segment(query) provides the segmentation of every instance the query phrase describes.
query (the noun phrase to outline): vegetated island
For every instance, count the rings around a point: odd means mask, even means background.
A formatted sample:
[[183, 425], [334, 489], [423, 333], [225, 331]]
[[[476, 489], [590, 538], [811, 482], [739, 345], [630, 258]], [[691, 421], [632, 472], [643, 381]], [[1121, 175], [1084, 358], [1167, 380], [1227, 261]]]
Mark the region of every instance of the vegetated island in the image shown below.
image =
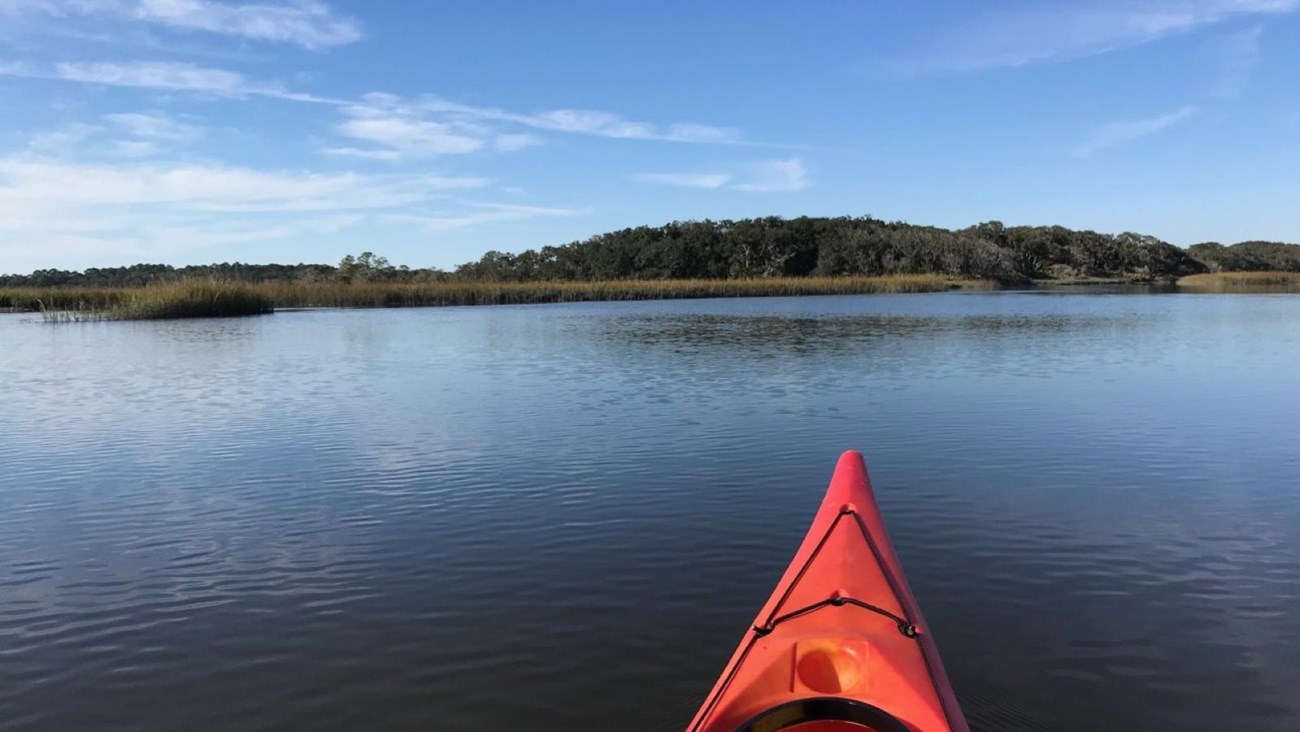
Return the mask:
[[1005, 226], [996, 220], [957, 230], [884, 221], [869, 217], [766, 219], [691, 221], [623, 229], [560, 246], [547, 246], [514, 254], [492, 251], [451, 271], [395, 266], [370, 252], [344, 258], [339, 264], [264, 265], [233, 263], [181, 267], [153, 264], [76, 271], [40, 270], [27, 275], [0, 275], [0, 308], [42, 311], [50, 321], [221, 316], [270, 312], [276, 308], [465, 305], [739, 296], [928, 292], [964, 287], [996, 288], [1086, 283], [1167, 283], [1198, 290], [1223, 291], [1262, 287], [1278, 291], [1300, 291], [1300, 245], [1253, 241], [1230, 245], [1203, 243], [1184, 249], [1150, 236], [1135, 233], [1107, 234], [1058, 227]]

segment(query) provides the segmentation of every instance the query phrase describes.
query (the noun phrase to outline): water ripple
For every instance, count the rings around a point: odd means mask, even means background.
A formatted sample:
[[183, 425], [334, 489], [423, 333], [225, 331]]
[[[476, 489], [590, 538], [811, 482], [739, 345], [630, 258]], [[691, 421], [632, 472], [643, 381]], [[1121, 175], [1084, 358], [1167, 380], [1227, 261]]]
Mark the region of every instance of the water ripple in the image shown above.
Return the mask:
[[53, 327], [0, 315], [7, 422], [0, 444], [0, 730], [324, 729], [513, 729], [681, 729], [797, 546], [839, 450], [865, 450], [891, 530], [976, 730], [1193, 729], [1279, 730], [1299, 726], [1300, 495], [1292, 489], [1300, 462], [1289, 429], [1300, 399], [1300, 299], [985, 294], [292, 313], [254, 320]]

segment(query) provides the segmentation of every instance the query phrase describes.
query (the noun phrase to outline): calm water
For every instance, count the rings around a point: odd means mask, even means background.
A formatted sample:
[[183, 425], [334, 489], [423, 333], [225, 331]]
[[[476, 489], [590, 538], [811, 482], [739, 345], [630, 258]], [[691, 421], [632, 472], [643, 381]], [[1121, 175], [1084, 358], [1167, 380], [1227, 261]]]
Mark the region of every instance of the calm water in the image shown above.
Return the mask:
[[960, 293], [935, 295], [284, 313], [262, 318], [193, 322], [46, 326], [25, 315], [0, 318], [0, 730], [678, 730], [690, 717], [796, 548], [840, 450], [864, 450], [900, 553], [972, 723], [980, 730], [1296, 730], [1300, 719], [1300, 297]]

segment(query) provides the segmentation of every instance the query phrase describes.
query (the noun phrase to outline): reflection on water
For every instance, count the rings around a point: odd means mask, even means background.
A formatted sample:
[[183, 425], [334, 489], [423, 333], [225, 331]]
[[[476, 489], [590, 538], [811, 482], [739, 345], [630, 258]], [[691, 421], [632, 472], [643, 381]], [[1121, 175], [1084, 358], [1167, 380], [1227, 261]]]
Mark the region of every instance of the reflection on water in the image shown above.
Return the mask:
[[890, 528], [973, 724], [984, 730], [1187, 729], [1279, 730], [1300, 726], [1300, 497], [1294, 427], [1300, 392], [1300, 298], [1273, 296], [1214, 297], [950, 292], [933, 295], [286, 313], [244, 320], [44, 326], [30, 316], [0, 315], [4, 418], [0, 438], [0, 729], [509, 729], [679, 729], [696, 707], [797, 545], [839, 451], [853, 446], [866, 452]]

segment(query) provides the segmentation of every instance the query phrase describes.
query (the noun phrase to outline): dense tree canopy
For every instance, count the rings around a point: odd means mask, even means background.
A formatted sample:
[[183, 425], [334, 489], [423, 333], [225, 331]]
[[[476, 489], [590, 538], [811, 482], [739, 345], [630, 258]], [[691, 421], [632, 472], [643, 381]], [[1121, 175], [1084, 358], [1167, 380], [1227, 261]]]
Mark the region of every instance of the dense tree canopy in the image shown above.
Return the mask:
[[1258, 241], [1248, 241], [1229, 246], [1213, 242], [1194, 245], [1188, 249], [1190, 254], [1207, 265], [1213, 271], [1300, 271], [1300, 245]]
[[956, 231], [869, 218], [765, 218], [736, 221], [673, 222], [664, 226], [630, 228], [595, 236], [585, 241], [511, 254], [494, 251], [456, 269], [455, 277], [507, 281], [690, 278], [746, 278], [933, 273], [1010, 282], [1081, 277], [1128, 277], [1138, 279], [1170, 279], [1207, 270], [1182, 249], [1149, 236], [1130, 233], [1112, 235], [1054, 227], [1007, 227], [996, 221]]
[[130, 286], [195, 277], [216, 277], [248, 281], [427, 281], [452, 279], [502, 281], [534, 281], [704, 278], [709, 279], [931, 273], [1008, 282], [1085, 277], [1168, 279], [1211, 270], [1300, 270], [1300, 245], [1250, 241], [1227, 247], [1216, 243], [1197, 244], [1187, 251], [1150, 236], [1131, 233], [1113, 235], [1058, 227], [1009, 227], [993, 220], [958, 231], [879, 220], [870, 217], [792, 218], [769, 217], [734, 221], [689, 221], [624, 229], [591, 237], [584, 241], [513, 253], [490, 251], [477, 261], [461, 265], [450, 274], [437, 269], [398, 268], [370, 252], [344, 258], [340, 264], [261, 265], [233, 263], [181, 267], [153, 264], [74, 271], [40, 270], [27, 275], [0, 275], [0, 286]]

